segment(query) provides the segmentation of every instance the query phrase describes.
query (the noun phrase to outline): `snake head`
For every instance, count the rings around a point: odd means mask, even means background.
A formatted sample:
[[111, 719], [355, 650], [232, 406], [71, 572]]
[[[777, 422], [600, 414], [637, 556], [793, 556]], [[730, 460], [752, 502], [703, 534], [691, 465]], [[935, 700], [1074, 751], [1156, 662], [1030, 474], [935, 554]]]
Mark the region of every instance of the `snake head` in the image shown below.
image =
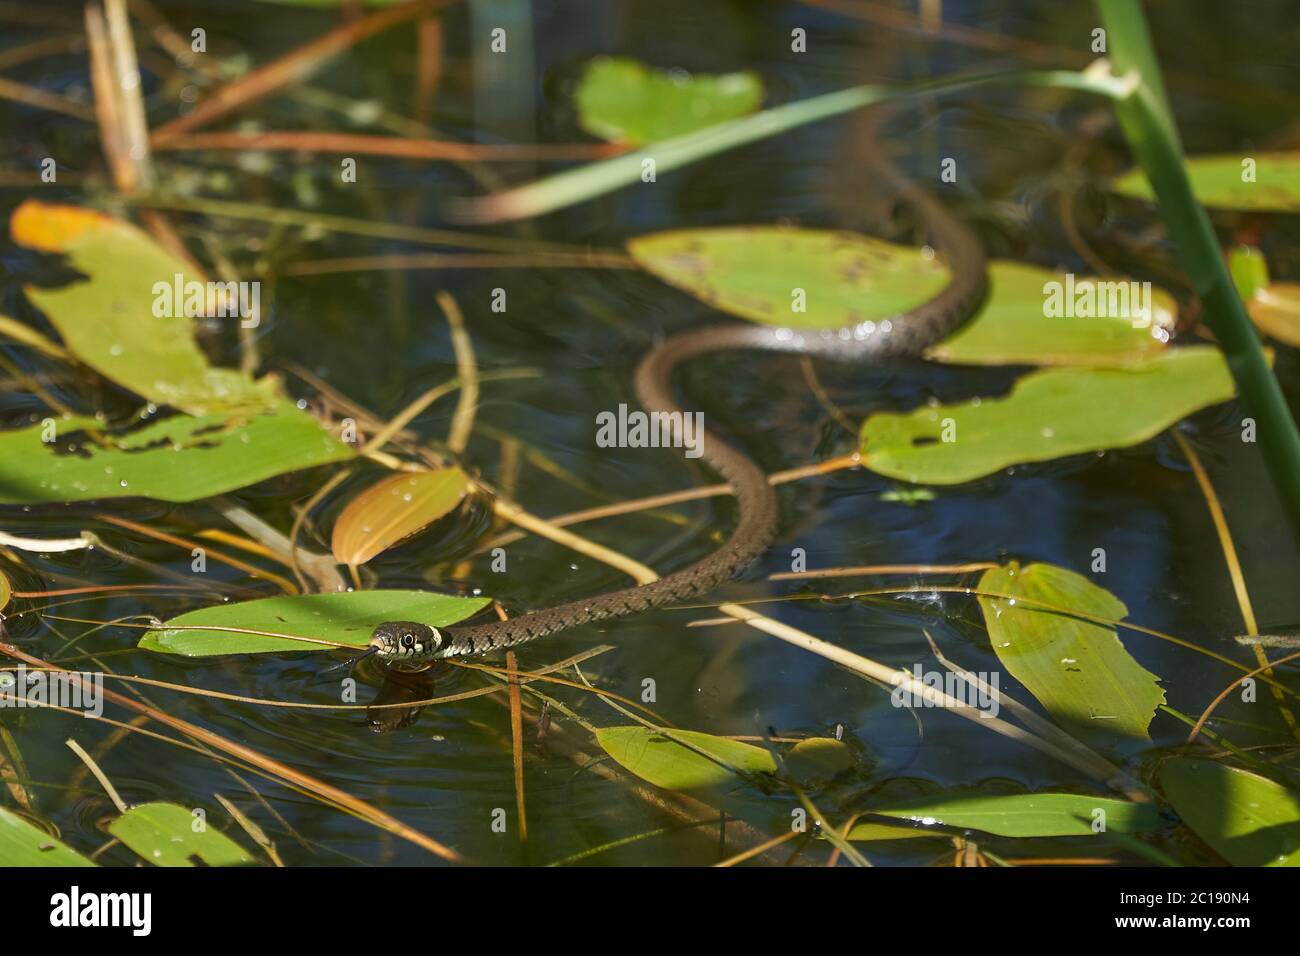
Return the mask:
[[380, 624], [373, 630], [369, 645], [381, 658], [391, 660], [416, 659], [430, 657], [442, 647], [443, 639], [438, 629], [417, 622], [403, 621], [393, 621]]

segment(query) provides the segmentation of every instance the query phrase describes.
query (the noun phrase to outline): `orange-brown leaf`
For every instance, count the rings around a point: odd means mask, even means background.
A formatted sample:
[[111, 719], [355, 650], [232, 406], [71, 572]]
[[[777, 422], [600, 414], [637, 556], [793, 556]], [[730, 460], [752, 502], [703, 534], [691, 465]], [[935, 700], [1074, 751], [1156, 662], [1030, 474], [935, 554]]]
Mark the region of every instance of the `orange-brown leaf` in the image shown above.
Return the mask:
[[117, 224], [117, 220], [95, 211], [72, 205], [53, 204], [31, 199], [25, 201], [12, 213], [10, 222], [12, 239], [17, 244], [43, 252], [60, 252], [66, 250], [67, 245], [86, 232]]
[[381, 480], [356, 496], [344, 509], [334, 524], [331, 545], [334, 557], [338, 562], [354, 566], [363, 564], [390, 547], [420, 531], [455, 508], [468, 491], [468, 478], [459, 468], [449, 467], [426, 472], [398, 474]]

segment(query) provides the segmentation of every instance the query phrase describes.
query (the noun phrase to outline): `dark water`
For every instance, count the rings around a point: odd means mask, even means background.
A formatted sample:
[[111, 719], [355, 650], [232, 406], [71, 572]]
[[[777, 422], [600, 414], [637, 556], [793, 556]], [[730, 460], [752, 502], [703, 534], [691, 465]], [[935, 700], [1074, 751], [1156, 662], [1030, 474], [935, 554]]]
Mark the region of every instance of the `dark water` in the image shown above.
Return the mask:
[[[706, 307], [638, 272], [552, 269], [376, 272], [275, 278], [259, 341], [268, 371], [303, 366], [384, 419], [456, 370], [434, 293], [445, 288], [463, 304], [482, 370], [535, 367], [538, 378], [486, 383], [467, 462], [491, 481], [500, 480], [501, 436], [514, 437], [527, 452], [516, 497], [536, 514], [550, 515], [708, 482], [709, 473], [665, 451], [595, 448], [594, 414], [632, 400], [630, 370], [654, 337], [716, 319]], [[1132, 619], [1246, 661], [1230, 638], [1244, 630], [1203, 499], [1168, 435], [1134, 449], [1032, 467], [940, 492], [916, 505], [879, 500], [896, 483], [861, 471], [784, 486], [782, 536], [764, 560], [710, 602], [848, 591], [873, 582], [841, 579], [805, 588], [764, 581], [802, 547], [811, 566], [1036, 559], [1086, 572], [1095, 547], [1109, 555], [1103, 583], [1127, 604]], [[533, 4], [536, 110], [493, 107], [487, 126], [477, 121], [466, 8], [446, 13], [446, 64], [431, 122], [447, 137], [499, 142], [516, 129], [550, 142], [581, 140], [569, 99], [584, 63], [603, 52], [696, 71], [758, 70], [774, 104], [862, 82], [1008, 65], [1080, 65], [1096, 20], [1090, 4], [945, 3], [948, 19], [1024, 44], [1033, 55], [930, 41], [806, 4], [656, 2]], [[856, 778], [818, 797], [823, 809], [847, 814], [866, 792], [911, 793], [951, 786], [1096, 790], [1078, 773], [950, 714], [895, 710], [884, 691], [820, 659], [738, 625], [686, 628], [709, 611], [673, 609], [566, 633], [520, 652], [521, 667], [540, 666], [603, 642], [617, 647], [585, 667], [604, 687], [634, 698], [652, 677], [660, 713], [679, 727], [742, 736], [844, 733], [871, 756]], [[149, 690], [148, 698], [177, 715], [320, 777], [484, 863], [547, 862], [668, 824], [672, 818], [554, 748], [527, 754], [529, 853], [489, 826], [495, 808], [515, 812], [507, 710], [495, 696], [440, 706], [388, 735], [371, 735], [361, 717], [259, 708]], [[1162, 277], [1170, 252], [1150, 235], [1151, 210], [1107, 199], [1087, 177], [1125, 163], [1120, 133], [1104, 123], [1081, 169], [1061, 170], [1095, 104], [1057, 95], [1002, 93], [949, 100], [897, 118], [890, 150], [906, 168], [928, 170], [942, 154], [963, 156], [967, 187], [955, 204], [977, 227], [993, 255], [1083, 269], [1060, 224], [1057, 189], [1075, 190], [1081, 225], [1111, 260], [1140, 275]], [[666, 228], [785, 221], [907, 235], [865, 178], [851, 119], [799, 130], [503, 233], [616, 250], [629, 237]], [[1279, 30], [1279, 4], [1153, 3], [1153, 26], [1189, 152], [1293, 142], [1300, 81], [1294, 62], [1294, 17]], [[280, 785], [255, 780], [280, 822], [212, 761], [136, 735], [99, 758], [127, 802], [166, 798], [225, 819], [212, 794], [229, 796], [270, 833], [287, 863], [437, 862], [423, 851]], [[278, 154], [254, 168], [225, 153], [159, 155], [160, 178], [205, 176], [204, 195], [429, 227], [443, 227], [447, 199], [478, 190], [473, 173], [451, 165], [363, 159], [359, 185], [339, 186], [336, 161]], [[509, 574], [494, 575], [474, 548], [488, 526], [483, 508], [469, 507], [369, 565], [384, 587], [482, 588], [516, 611], [623, 585], [619, 574], [531, 537], [510, 548]], [[708, 359], [681, 376], [692, 403], [773, 471], [848, 452], [853, 437], [829, 423], [789, 357], [747, 355]], [[1187, 427], [1227, 508], [1262, 628], [1279, 630], [1300, 619], [1295, 548], [1254, 447], [1238, 441], [1239, 408], [1228, 406], [1197, 415]], [[891, 666], [932, 665], [920, 630], [927, 627], [947, 656], [978, 672], [998, 670], [973, 600], [938, 594], [931, 601], [768, 601], [765, 613]], [[139, 632], [111, 628], [84, 635], [75, 646], [119, 671], [251, 696], [334, 703], [338, 685], [309, 653], [196, 661], [132, 651]], [[98, 847], [112, 806], [91, 779], [62, 790], [81, 765], [62, 742], [71, 735], [93, 750], [109, 730], [73, 717], [31, 712], [2, 715], [26, 758], [41, 812], [78, 849]], [[852, 416], [1006, 390], [1018, 371], [929, 367], [839, 368], [819, 368], [828, 393]], [[49, 154], [83, 181], [40, 188], [41, 199], [112, 204], [93, 126], [4, 102], [6, 168], [27, 169]], [[160, 4], [180, 32], [203, 25], [213, 54], [269, 59], [330, 28], [334, 14], [268, 4]], [[678, 506], [679, 524], [644, 515], [591, 523], [582, 533], [665, 570], [706, 554], [735, 517], [724, 499]], [[209, 233], [242, 270], [265, 258], [272, 275], [296, 260], [424, 251], [396, 241], [272, 232], [265, 224], [180, 217], [187, 239]], [[311, 81], [313, 87], [411, 116], [414, 54], [409, 28], [359, 46]], [[91, 528], [131, 556], [188, 573], [187, 554], [96, 519], [96, 505], [2, 510], [4, 530], [53, 538]], [[1200, 656], [1127, 632], [1125, 646], [1162, 681], [1172, 708], [1197, 715], [1233, 674]], [[16, 591], [58, 587], [61, 575], [106, 584], [154, 582], [156, 575], [98, 551], [5, 561]], [[699, 864], [718, 859], [716, 827], [653, 837], [594, 857], [597, 862]], [[329, 475], [296, 472], [231, 496], [279, 527]], [[10, 639], [48, 660], [87, 626], [39, 619], [21, 599], [8, 608]], [[50, 611], [104, 621], [141, 613], [166, 617], [202, 602], [192, 596], [95, 598]], [[211, 507], [123, 501], [112, 512], [182, 534], [223, 524]], [[281, 95], [241, 113], [271, 128], [346, 128], [346, 119]], [[38, 22], [1, 10], [5, 48], [80, 30], [80, 8], [53, 5]], [[13, 245], [1, 246], [0, 309], [32, 321], [19, 287], [52, 267]], [[16, 67], [8, 75], [44, 89], [85, 88], [84, 55], [75, 52]], [[1219, 711], [1239, 746], [1278, 742], [1276, 709], [1227, 704]], [[738, 790], [729, 806], [766, 834], [780, 833], [793, 798]], [[153, 124], [175, 115], [166, 57], [142, 53]], [[131, 398], [64, 381], [50, 387], [66, 403], [123, 417]], [[1295, 276], [1295, 228], [1267, 222], [1263, 242], [1280, 278]], [[878, 862], [929, 863], [945, 844], [912, 841], [869, 851]], [[334, 492], [313, 517], [318, 529], [381, 470], [372, 466]], [[596, 725], [626, 722], [597, 700], [561, 689], [555, 694]], [[445, 439], [453, 402], [440, 402], [413, 424], [434, 445]], [[42, 406], [20, 390], [0, 394], [0, 416], [11, 425]], [[1150, 728], [1158, 747], [1179, 743], [1187, 727], [1161, 713]], [[204, 341], [219, 362], [237, 362], [235, 335], [220, 328]], [[541, 167], [518, 163], [491, 168], [506, 183], [530, 180]], [[1297, 380], [1295, 358], [1282, 348], [1276, 367], [1285, 386]], [[437, 693], [477, 687], [476, 676], [440, 677]], [[809, 54], [790, 53], [789, 31], [807, 29]], [[361, 669], [362, 701], [378, 689], [378, 670]], [[5, 215], [33, 190], [0, 190]], [[10, 362], [43, 369], [26, 351], [3, 345]], [[508, 313], [489, 311], [493, 289], [507, 289]], [[209, 580], [248, 583], [213, 561]], [[540, 458], [576, 478], [569, 483], [537, 467]], [[989, 847], [1014, 856], [1030, 852], [993, 839]], [[1132, 749], [1108, 756], [1144, 766]], [[1033, 852], [1066, 856], [1045, 840]], [[295, 395], [313, 392], [289, 374]], [[129, 862], [120, 847], [103, 859]]]

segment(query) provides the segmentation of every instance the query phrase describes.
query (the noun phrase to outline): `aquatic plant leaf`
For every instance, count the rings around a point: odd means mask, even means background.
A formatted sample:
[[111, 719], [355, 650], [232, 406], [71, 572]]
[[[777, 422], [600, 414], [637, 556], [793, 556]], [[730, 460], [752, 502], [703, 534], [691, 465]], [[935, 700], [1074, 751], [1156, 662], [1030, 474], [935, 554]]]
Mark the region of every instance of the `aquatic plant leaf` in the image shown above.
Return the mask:
[[[354, 455], [352, 448], [329, 434], [315, 419], [283, 400], [269, 411], [229, 420], [229, 413], [196, 416], [178, 415], [109, 437], [112, 447], [103, 448], [79, 432], [103, 430], [104, 424], [90, 417], [55, 419], [23, 429], [0, 432], [0, 504], [59, 502], [138, 496], [176, 502], [192, 501], [246, 486], [289, 471], [347, 459]], [[58, 441], [47, 443], [52, 428]]]
[[1259, 330], [1274, 339], [1292, 347], [1300, 347], [1300, 283], [1275, 282], [1255, 289], [1253, 295], [1245, 301], [1248, 313]]
[[738, 781], [737, 773], [771, 773], [777, 770], [775, 760], [767, 750], [743, 742], [694, 731], [671, 730], [673, 740], [656, 730], [638, 725], [599, 728], [596, 732], [597, 740], [602, 748], [627, 771], [657, 786], [674, 790], [691, 790], [732, 786]]
[[1065, 368], [1034, 371], [1019, 379], [1006, 397], [976, 399], [952, 405], [923, 406], [904, 413], [884, 412], [868, 416], [861, 429], [863, 464], [880, 474], [918, 484], [953, 485], [983, 477], [1015, 464], [1046, 461], [1082, 453], [1133, 446], [1149, 439], [1199, 409], [1228, 400], [1234, 395], [1234, 384], [1221, 352], [1209, 345], [1170, 349], [1143, 364], [1113, 368]]
[[628, 251], [641, 267], [716, 309], [765, 324], [810, 329], [832, 329], [867, 321], [884, 320], [928, 301], [949, 283], [949, 272], [937, 259], [924, 257], [921, 250], [854, 233], [771, 226], [751, 226], [667, 231], [638, 237], [628, 241]]
[[2, 570], [0, 570], [0, 612], [8, 605], [12, 595], [12, 589], [8, 578]]
[[397, 474], [378, 481], [352, 499], [337, 518], [332, 531], [332, 553], [339, 563], [357, 566], [365, 563], [388, 548], [417, 533], [454, 509], [468, 492], [469, 479], [460, 468], [448, 467], [426, 472]]
[[806, 786], [830, 780], [857, 765], [857, 760], [852, 750], [843, 741], [825, 737], [815, 737], [799, 741], [783, 755], [783, 770], [789, 778]]
[[685, 134], [754, 112], [761, 104], [764, 92], [758, 74], [747, 72], [713, 75], [653, 69], [637, 61], [626, 57], [600, 57], [589, 63], [575, 95], [580, 124], [584, 130], [604, 139], [637, 146]]
[[95, 867], [95, 863], [9, 809], [0, 807], [0, 866], [9, 867]]
[[978, 597], [993, 649], [1008, 672], [1031, 692], [1060, 727], [1082, 738], [1113, 743], [1118, 739], [1149, 741], [1148, 727], [1158, 706], [1165, 701], [1164, 691], [1157, 685], [1158, 677], [1138, 664], [1120, 642], [1116, 629], [1040, 608], [1043, 605], [1118, 622], [1129, 613], [1119, 598], [1075, 572], [1046, 563], [1010, 564], [988, 570], [980, 577], [979, 590], [1008, 598]]
[[[1175, 299], [1159, 287], [1150, 287], [1149, 315], [1138, 311], [1144, 306], [1142, 285], [1122, 279], [1111, 280], [1085, 276], [1070, 278], [1061, 273], [1031, 265], [1007, 261], [993, 261], [989, 268], [990, 292], [983, 307], [970, 321], [926, 352], [926, 358], [947, 363], [981, 365], [1008, 365], [1012, 364], [1110, 366], [1136, 363], [1160, 353], [1176, 323], [1177, 309]], [[1067, 309], [1048, 316], [1046, 306], [1053, 290]], [[1097, 307], [1087, 307], [1090, 299]]]
[[[980, 793], [945, 793], [936, 795], [885, 803], [867, 808], [870, 813], [904, 819], [926, 826], [942, 826], [976, 830], [1001, 836], [1019, 838], [1069, 836], [1104, 836], [1105, 832], [1133, 833], [1162, 828], [1171, 825], [1157, 806], [1109, 798], [1063, 793], [988, 795]], [[1094, 820], [1104, 824], [1104, 831], [1094, 831]], [[856, 826], [848, 839], [859, 839]]]
[[[65, 253], [70, 264], [87, 277], [56, 288], [25, 287], [26, 296], [49, 318], [71, 354], [106, 378], [152, 402], [199, 414], [222, 409], [261, 410], [279, 401], [276, 382], [270, 377], [257, 381], [239, 371], [211, 366], [194, 339], [194, 322], [184, 311], [184, 303], [173, 303], [163, 316], [155, 316], [156, 286], [174, 288], [179, 274], [181, 284], [199, 279], [179, 260], [134, 225], [76, 207], [25, 200], [11, 216], [11, 232], [16, 243], [43, 251]], [[237, 315], [227, 321], [241, 321]]]
[[137, 646], [143, 649], [192, 657], [250, 653], [326, 651], [330, 645], [279, 637], [202, 628], [235, 628], [337, 642], [360, 648], [367, 644], [374, 626], [389, 620], [411, 620], [439, 628], [465, 619], [491, 601], [485, 597], [466, 598], [411, 590], [365, 590], [350, 592], [273, 597], [244, 602], [217, 605], [184, 613], [164, 623], [163, 627], [147, 631]]
[[1262, 776], [1214, 761], [1175, 756], [1161, 764], [1158, 781], [1167, 799], [1190, 829], [1224, 858], [1235, 866], [1300, 866], [1300, 794]]
[[[1251, 152], [1244, 154], [1212, 154], [1188, 157], [1184, 163], [1196, 197], [1203, 205], [1217, 208], [1251, 211], [1300, 212], [1300, 152]], [[1112, 188], [1119, 193], [1150, 201], [1154, 201], [1154, 192], [1142, 170], [1136, 167], [1112, 181]], [[1253, 168], [1245, 165], [1248, 160], [1254, 163]], [[1248, 173], [1254, 181], [1246, 180]]]
[[171, 867], [191, 867], [197, 865], [196, 861], [208, 866], [229, 866], [252, 865], [255, 861], [238, 843], [207, 823], [198, 824], [190, 810], [172, 803], [152, 802], [132, 807], [108, 825], [109, 832], [143, 859], [158, 866]]
[[1261, 250], [1256, 247], [1242, 244], [1234, 247], [1228, 252], [1229, 271], [1239, 295], [1243, 300], [1248, 301], [1254, 296], [1257, 290], [1267, 287], [1271, 283], [1266, 259]]

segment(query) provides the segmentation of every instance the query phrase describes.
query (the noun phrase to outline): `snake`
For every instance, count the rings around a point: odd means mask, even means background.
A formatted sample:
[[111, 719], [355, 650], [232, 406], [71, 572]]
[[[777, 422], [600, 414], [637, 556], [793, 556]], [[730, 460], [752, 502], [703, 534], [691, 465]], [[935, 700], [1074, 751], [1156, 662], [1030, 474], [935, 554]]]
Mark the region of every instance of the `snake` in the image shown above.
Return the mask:
[[[857, 318], [845, 327], [822, 330], [742, 323], [712, 325], [674, 333], [646, 352], [635, 372], [634, 389], [641, 406], [649, 412], [686, 414], [674, 398], [671, 375], [683, 363], [724, 351], [753, 350], [830, 359], [842, 363], [884, 362], [916, 357], [960, 326], [980, 307], [988, 291], [987, 262], [982, 244], [969, 227], [896, 167], [869, 135], [866, 153], [868, 165], [888, 184], [911, 211], [948, 268], [950, 279], [940, 291], [919, 305], [892, 316], [875, 320]], [[763, 470], [745, 453], [706, 428], [702, 432], [701, 460], [730, 484], [740, 515], [728, 539], [708, 556], [654, 581], [483, 624], [440, 628], [414, 621], [386, 621], [373, 629], [368, 651], [385, 660], [432, 660], [473, 656], [512, 648], [575, 627], [605, 621], [696, 598], [729, 581], [765, 552], [776, 536], [779, 516], [776, 495]]]

